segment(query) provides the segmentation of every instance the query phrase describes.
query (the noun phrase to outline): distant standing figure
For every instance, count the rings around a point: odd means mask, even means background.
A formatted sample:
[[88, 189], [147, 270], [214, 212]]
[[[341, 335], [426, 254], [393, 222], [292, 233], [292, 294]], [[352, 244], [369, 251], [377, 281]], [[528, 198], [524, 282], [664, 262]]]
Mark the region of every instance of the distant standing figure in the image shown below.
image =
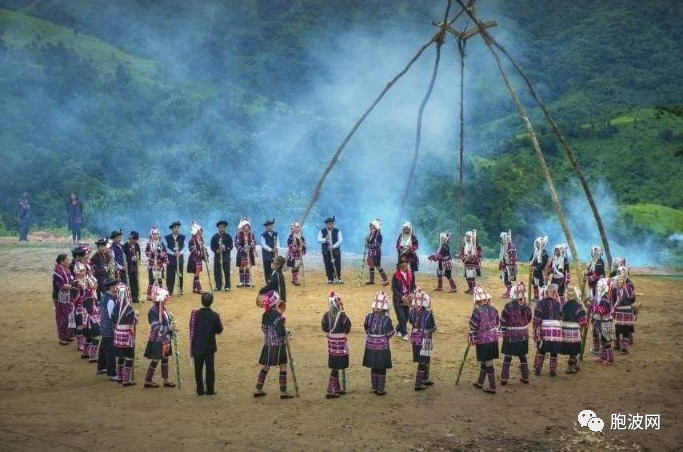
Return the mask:
[[27, 235], [28, 237], [30, 215], [30, 211], [31, 207], [28, 197], [28, 192], [23, 192], [18, 202], [19, 209], [18, 213], [19, 229], [19, 241], [28, 241]]
[[68, 216], [68, 227], [72, 234], [72, 239], [73, 243], [78, 243], [81, 238], [81, 230], [83, 223], [83, 204], [76, 193], [72, 192], [70, 195], [69, 200], [66, 204], [66, 209]]

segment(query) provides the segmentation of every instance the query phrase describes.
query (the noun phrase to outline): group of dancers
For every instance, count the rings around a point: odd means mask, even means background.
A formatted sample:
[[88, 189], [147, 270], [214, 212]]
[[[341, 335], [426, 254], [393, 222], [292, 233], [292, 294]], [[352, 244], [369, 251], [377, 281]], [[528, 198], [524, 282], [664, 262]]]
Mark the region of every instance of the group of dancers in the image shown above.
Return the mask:
[[[589, 290], [584, 301], [581, 289], [570, 284], [566, 245], [555, 246], [552, 257], [546, 251], [547, 237], [536, 238], [531, 256], [529, 286], [518, 280], [516, 249], [510, 231], [501, 233], [499, 267], [507, 301], [500, 315], [491, 303], [491, 293], [475, 281], [481, 274], [482, 250], [475, 231], [466, 232], [459, 255], [464, 265], [464, 274], [474, 305], [469, 324], [468, 347], [474, 344], [481, 372], [473, 385], [491, 394], [497, 390], [493, 361], [499, 358], [499, 339], [503, 337], [501, 384], [508, 384], [513, 356], [519, 357], [522, 383], [529, 383], [529, 323], [536, 350], [533, 367], [538, 376], [549, 353], [550, 376], [556, 376], [558, 355], [568, 355], [567, 373], [577, 373], [589, 325], [593, 332], [593, 353], [598, 354], [601, 365], [614, 364], [613, 350], [629, 353], [638, 306], [624, 258], [615, 258], [608, 278], [600, 247], [594, 247], [583, 278]], [[59, 255], [53, 272], [53, 293], [59, 343], [65, 345], [75, 341], [82, 358], [97, 364], [97, 372], [126, 387], [135, 384], [133, 365], [138, 317], [133, 304], [139, 301], [138, 274], [141, 255], [138, 233], [131, 232], [127, 243], [121, 244], [122, 231], [114, 231], [109, 238], [96, 241], [97, 250], [89, 256], [88, 246], [80, 245], [72, 251], [73, 261], [65, 254]], [[386, 371], [392, 367], [390, 340], [393, 336], [412, 343], [416, 392], [431, 387], [430, 368], [436, 324], [430, 295], [416, 283], [418, 241], [409, 222], [404, 224], [396, 245], [400, 260], [390, 280], [381, 265], [381, 221], [370, 222], [363, 263], [368, 265], [370, 277], [366, 284], [374, 284], [374, 270], [378, 271], [385, 286], [391, 284], [391, 295], [381, 290], [374, 297], [364, 323], [366, 336], [363, 366], [370, 368], [372, 391], [378, 395], [386, 394]], [[286, 266], [292, 269], [292, 283], [299, 284], [306, 247], [299, 223], [292, 223], [286, 258], [279, 255], [279, 235], [273, 230], [274, 220], [268, 220], [260, 237], [267, 283], [260, 291], [258, 305], [264, 309], [261, 327], [264, 339], [254, 397], [265, 396], [264, 384], [271, 366], [279, 367], [280, 399], [293, 398], [288, 389], [288, 363], [293, 374], [289, 339], [292, 333], [285, 328], [286, 290], [282, 270]], [[150, 360], [144, 383], [145, 388], [159, 388], [153, 377], [160, 361], [163, 387], [176, 387], [169, 375], [169, 358], [174, 355], [178, 362], [177, 328], [167, 305], [175, 289], [182, 295], [182, 274], [185, 237], [179, 233], [180, 222], [170, 224], [171, 233], [162, 239], [158, 228], [151, 228], [145, 250], [149, 281], [146, 299], [152, 302], [147, 319], [151, 329], [144, 355]], [[220, 316], [209, 309], [214, 297], [202, 290], [198, 277], [209, 261], [201, 226], [193, 222], [188, 271], [194, 274], [193, 292], [202, 293], [203, 326], [197, 327], [197, 311], [191, 314], [190, 333], [191, 347], [195, 352], [197, 394], [214, 394], [214, 369], [215, 335], [222, 331]], [[214, 255], [215, 290], [230, 290], [230, 252], [236, 242], [240, 287], [253, 286], [251, 267], [255, 265], [256, 244], [248, 218], [240, 220], [236, 241], [226, 231], [227, 222], [219, 221], [210, 245]], [[328, 310], [322, 318], [322, 329], [327, 335], [330, 374], [326, 397], [335, 399], [346, 392], [346, 370], [349, 366], [348, 335], [352, 327], [339, 293], [332, 290], [327, 299]], [[330, 217], [319, 234], [329, 284], [341, 283], [341, 231], [335, 228], [335, 217]], [[445, 276], [453, 293], [457, 288], [451, 271], [450, 232], [440, 234], [439, 249], [428, 258], [437, 262], [437, 282], [434, 291], [442, 291]], [[396, 327], [389, 316], [390, 302], [395, 311]], [[202, 377], [202, 367], [207, 367], [206, 385]], [[534, 310], [529, 304], [533, 287]]]

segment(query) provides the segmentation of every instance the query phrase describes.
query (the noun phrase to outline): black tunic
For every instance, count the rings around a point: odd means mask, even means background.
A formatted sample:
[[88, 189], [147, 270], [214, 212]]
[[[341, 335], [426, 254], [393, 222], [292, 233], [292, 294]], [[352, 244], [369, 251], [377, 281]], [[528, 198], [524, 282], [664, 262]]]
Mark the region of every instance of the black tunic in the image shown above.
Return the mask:
[[286, 288], [285, 279], [281, 269], [272, 273], [270, 281], [263, 288], [259, 290], [259, 294], [263, 294], [267, 293], [272, 290], [277, 292], [281, 300], [286, 303], [287, 302], [286, 295]]
[[[336, 325], [335, 324], [335, 317], [333, 317], [328, 313], [324, 314], [322, 318], [322, 330], [327, 333], [332, 334], [349, 334], [351, 329], [351, 322], [347, 315], [342, 312]], [[330, 352], [328, 347], [328, 367], [331, 369], [345, 369], [349, 367], [349, 357], [348, 353], [344, 356], [338, 356]]]
[[262, 314], [262, 330], [264, 337], [264, 343], [259, 360], [259, 364], [266, 366], [274, 366], [287, 363], [287, 352], [285, 343], [286, 331], [284, 323], [284, 318], [277, 310], [272, 310]]

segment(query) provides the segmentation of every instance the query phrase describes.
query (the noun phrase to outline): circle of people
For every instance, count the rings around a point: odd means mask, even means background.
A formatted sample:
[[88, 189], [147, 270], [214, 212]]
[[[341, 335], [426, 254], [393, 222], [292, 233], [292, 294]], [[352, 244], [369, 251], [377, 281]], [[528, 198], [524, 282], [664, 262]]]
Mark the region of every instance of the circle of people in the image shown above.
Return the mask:
[[[594, 246], [582, 282], [589, 286], [585, 305], [580, 288], [571, 285], [566, 245], [555, 245], [552, 257], [546, 252], [548, 237], [537, 237], [531, 257], [528, 284], [518, 280], [517, 251], [510, 231], [500, 233], [499, 274], [506, 288], [503, 298], [508, 299], [500, 315], [491, 304], [491, 294], [475, 281], [481, 274], [482, 250], [475, 229], [466, 233], [459, 251], [467, 284], [466, 293], [472, 294], [474, 304], [469, 323], [468, 343], [460, 372], [472, 344], [481, 369], [473, 386], [493, 395], [497, 392], [494, 360], [499, 358], [499, 337], [503, 337], [501, 384], [508, 385], [513, 356], [520, 360], [520, 383], [529, 384], [529, 323], [536, 351], [533, 365], [535, 375], [540, 375], [549, 354], [549, 376], [556, 377], [559, 354], [568, 355], [567, 374], [579, 372], [589, 325], [592, 326], [593, 354], [599, 355], [598, 362], [606, 367], [614, 364], [613, 350], [629, 353], [639, 306], [624, 258], [615, 258], [607, 278], [601, 247]], [[139, 303], [138, 266], [142, 261], [138, 232], [132, 231], [126, 244], [122, 244], [122, 231], [114, 231], [108, 240], [103, 238], [96, 241], [97, 250], [90, 256], [87, 244], [72, 249], [72, 261], [66, 253], [58, 255], [53, 275], [53, 297], [59, 344], [66, 345], [75, 340], [82, 359], [97, 364], [97, 372], [126, 387], [135, 385], [134, 368], [137, 315], [133, 305]], [[417, 365], [414, 390], [421, 391], [431, 387], [430, 368], [436, 324], [430, 296], [416, 282], [418, 241], [410, 223], [405, 223], [396, 243], [398, 266], [390, 281], [381, 265], [381, 220], [373, 220], [369, 225], [359, 283], [363, 282], [364, 266], [368, 265], [369, 285], [374, 284], [376, 268], [384, 286], [391, 284], [391, 294], [381, 290], [374, 297], [363, 325], [366, 334], [363, 366], [370, 369], [372, 393], [386, 395], [386, 370], [392, 368], [390, 339], [395, 336], [411, 342], [413, 360]], [[210, 294], [202, 290], [199, 277], [204, 268], [209, 273], [209, 257], [201, 225], [192, 222], [187, 272], [194, 275], [192, 292], [201, 294], [202, 308], [191, 312], [189, 328], [197, 395], [215, 395], [214, 354], [216, 350], [215, 336], [223, 331], [220, 315], [210, 309], [214, 291], [230, 291], [230, 251], [235, 247], [240, 287], [253, 287], [252, 268], [255, 264], [256, 242], [247, 217], [240, 219], [235, 240], [226, 232], [227, 222], [221, 219], [209, 245], [214, 254], [214, 286]], [[265, 222], [260, 241], [266, 285], [258, 292], [257, 305], [263, 309], [262, 326], [264, 340], [254, 397], [265, 396], [264, 386], [270, 367], [278, 366], [280, 399], [295, 397], [288, 391], [288, 363], [298, 393], [289, 341], [292, 333], [285, 327], [286, 291], [283, 270], [286, 264], [292, 271], [291, 283], [298, 286], [304, 275], [305, 240], [298, 222], [291, 223], [286, 256], [280, 256], [279, 238], [272, 219]], [[182, 295], [185, 237], [181, 232], [179, 220], [169, 226], [171, 233], [162, 238], [158, 228], [151, 228], [145, 250], [149, 281], [146, 298], [153, 303], [148, 313], [150, 332], [144, 356], [150, 360], [144, 380], [144, 388], [159, 388], [153, 377], [160, 361], [163, 387], [177, 387], [169, 375], [169, 357], [176, 357], [176, 380], [180, 381], [176, 323], [166, 305], [176, 289]], [[349, 366], [348, 335], [352, 327], [339, 293], [331, 291], [321, 327], [327, 335], [329, 377], [326, 398], [336, 398], [346, 393], [346, 370]], [[328, 284], [341, 284], [341, 255], [342, 233], [335, 226], [335, 217], [329, 217], [318, 234]], [[437, 263], [437, 291], [443, 291], [443, 278], [448, 280], [451, 292], [458, 292], [452, 275], [451, 232], [440, 233], [439, 250], [428, 258]], [[392, 304], [398, 321], [395, 328], [388, 314]], [[532, 289], [535, 308], [531, 308]]]

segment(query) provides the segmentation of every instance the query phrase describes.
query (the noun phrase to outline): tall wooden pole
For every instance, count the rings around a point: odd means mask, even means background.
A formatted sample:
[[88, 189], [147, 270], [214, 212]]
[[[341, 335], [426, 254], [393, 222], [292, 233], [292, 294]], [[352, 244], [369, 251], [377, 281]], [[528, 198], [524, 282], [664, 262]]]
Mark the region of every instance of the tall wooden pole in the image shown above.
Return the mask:
[[[550, 193], [552, 203], [570, 249], [576, 269], [577, 278], [581, 273], [581, 267], [579, 263], [578, 255], [573, 238], [552, 177], [539, 143], [534, 129], [529, 119], [527, 114], [509, 80], [507, 74], [493, 45], [491, 36], [485, 29], [480, 26], [480, 32], [495, 61], [503, 79], [506, 87], [518, 111], [519, 115], [523, 121], [530, 137], [543, 174], [546, 180]], [[461, 0], [456, 0], [477, 25], [482, 24], [466, 7]]]
[[[442, 27], [441, 33], [436, 41], [436, 52], [435, 61], [429, 85], [424, 97], [419, 107], [418, 113], [413, 157], [402, 197], [400, 210], [399, 221], [404, 221], [405, 208], [414, 176], [418, 160], [421, 143], [421, 133], [424, 110], [431, 96], [435, 83], [439, 67], [441, 51], [441, 47], [444, 43], [445, 31]], [[443, 23], [447, 22], [452, 0], [448, 0]]]
[[524, 80], [531, 94], [543, 112], [553, 131], [558, 140], [561, 144], [581, 184], [596, 222], [609, 265], [611, 265], [612, 258], [606, 231], [603, 224], [602, 219], [597, 207], [585, 176], [574, 154], [573, 150], [561, 132], [556, 122], [550, 112], [540, 98], [536, 90], [528, 76], [516, 62], [503, 46], [492, 38], [493, 45], [501, 51], [508, 59], [519, 74]]
[[466, 39], [457, 38], [457, 45], [460, 57], [460, 107], [459, 118], [460, 122], [459, 141], [459, 178], [458, 201], [457, 226], [458, 228], [458, 240], [461, 240], [463, 236], [463, 230], [462, 221], [464, 209], [464, 199], [465, 195], [464, 188], [464, 105], [464, 88], [465, 54]]
[[373, 102], [360, 117], [338, 147], [317, 183], [302, 216], [301, 225], [303, 226], [313, 206], [319, 197], [321, 188], [327, 176], [331, 171], [345, 147], [363, 122], [391, 88], [412, 66], [417, 61], [424, 51], [436, 41], [442, 32], [440, 31], [433, 36], [428, 42], [421, 46], [413, 57], [399, 73], [391, 79]]

